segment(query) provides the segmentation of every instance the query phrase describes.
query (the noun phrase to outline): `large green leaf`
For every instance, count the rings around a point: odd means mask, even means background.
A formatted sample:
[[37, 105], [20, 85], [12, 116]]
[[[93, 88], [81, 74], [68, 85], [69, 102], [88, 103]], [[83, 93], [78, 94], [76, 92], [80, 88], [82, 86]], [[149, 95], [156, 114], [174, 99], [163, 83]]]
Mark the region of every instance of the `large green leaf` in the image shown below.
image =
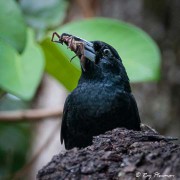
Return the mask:
[[40, 48], [34, 41], [32, 32], [30, 31], [28, 34], [28, 41], [25, 49], [22, 55], [21, 56], [10, 46], [4, 42], [5, 41], [0, 40], [0, 88], [13, 94], [25, 100], [30, 100], [33, 96], [39, 83], [43, 73], [44, 61], [42, 53]]
[[79, 78], [80, 74], [80, 72], [77, 67], [73, 66], [68, 60], [67, 62], [67, 58], [64, 53], [57, 45], [58, 44], [51, 43], [50, 39], [46, 39], [41, 43], [46, 59], [46, 71], [60, 81], [67, 89], [71, 91], [77, 84], [77, 79]]
[[[70, 23], [57, 30], [58, 33], [62, 33], [64, 32], [79, 36], [85, 39], [90, 40], [100, 40], [108, 43], [114, 47], [118, 52], [121, 57], [126, 68], [131, 81], [136, 82], [158, 80], [160, 75], [160, 54], [159, 49], [156, 44], [145, 32], [138, 28], [134, 26], [120, 21], [109, 19], [99, 18], [95, 18], [97, 19], [93, 19], [87, 20]], [[65, 47], [61, 46], [59, 47], [65, 52], [68, 57], [68, 59], [72, 57], [72, 53]], [[74, 65], [79, 67], [79, 63], [78, 60], [74, 60]]]
[[14, 0], [1, 0], [0, 3], [0, 39], [4, 39], [3, 40], [11, 45], [20, 52], [24, 49], [26, 37], [26, 26], [21, 12], [18, 6]]
[[[144, 32], [140, 29], [132, 25], [120, 21], [109, 19], [99, 18], [92, 19], [74, 22], [67, 24], [63, 26], [56, 31], [60, 34], [65, 32], [74, 35], [81, 37], [87, 40], [100, 40], [108, 43], [114, 47], [118, 52], [121, 57], [126, 68], [131, 81], [132, 82], [155, 81], [159, 79], [160, 75], [160, 53], [158, 48], [155, 42]], [[46, 55], [47, 66], [46, 64], [46, 70], [51, 74], [61, 81], [67, 88], [71, 90], [75, 85], [79, 77], [79, 73], [73, 73], [72, 68], [75, 72], [77, 67], [80, 72], [79, 60], [76, 57], [71, 64], [68, 61], [75, 55], [65, 46], [60, 45], [62, 44], [57, 44], [50, 42], [51, 33], [48, 40], [47, 38], [42, 44]]]

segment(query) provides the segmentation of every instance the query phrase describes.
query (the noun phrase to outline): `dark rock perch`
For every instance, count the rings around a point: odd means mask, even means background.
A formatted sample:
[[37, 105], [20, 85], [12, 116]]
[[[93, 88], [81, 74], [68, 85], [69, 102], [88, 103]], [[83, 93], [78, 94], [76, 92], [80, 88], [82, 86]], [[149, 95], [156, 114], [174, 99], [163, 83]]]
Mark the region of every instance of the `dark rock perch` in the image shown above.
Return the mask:
[[85, 179], [83, 180], [93, 179], [147, 179], [151, 176], [151, 179], [180, 179], [180, 146], [171, 142], [173, 139], [159, 135], [159, 134], [150, 130], [144, 130], [140, 132], [118, 128], [103, 134], [105, 135], [100, 135], [94, 138], [93, 145], [83, 149], [79, 149], [75, 148], [66, 152], [65, 154], [61, 154], [54, 156], [52, 160], [38, 172], [37, 179], [40, 180], [44, 180], [75, 179]]

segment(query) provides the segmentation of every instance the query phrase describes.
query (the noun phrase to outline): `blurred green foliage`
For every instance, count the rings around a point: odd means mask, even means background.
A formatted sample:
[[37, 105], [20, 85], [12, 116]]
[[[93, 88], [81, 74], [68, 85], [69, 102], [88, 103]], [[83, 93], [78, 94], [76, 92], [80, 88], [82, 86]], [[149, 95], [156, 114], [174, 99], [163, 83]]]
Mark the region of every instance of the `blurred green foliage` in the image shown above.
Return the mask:
[[71, 63], [70, 62], [66, 55], [63, 51], [57, 44], [53, 43], [50, 42], [50, 39], [45, 39], [41, 44], [42, 48], [43, 48], [46, 59], [46, 71], [54, 77], [61, 83], [70, 91], [76, 87], [78, 79], [80, 76], [80, 70]]
[[[52, 1], [34, 0], [21, 0], [17, 1], [13, 0], [1, 0], [0, 3], [0, 110], [7, 110], [11, 109], [10, 105], [6, 104], [2, 97], [4, 92], [12, 94], [18, 99], [15, 105], [17, 110], [25, 107], [23, 106], [18, 106], [18, 102], [22, 102], [28, 105], [34, 97], [38, 86], [41, 81], [44, 71], [50, 74], [66, 87], [68, 90], [72, 90], [76, 85], [80, 74], [79, 62], [76, 58], [71, 64], [68, 60], [74, 55], [63, 46], [50, 41], [52, 33], [45, 35], [47, 31], [53, 29], [59, 33], [65, 32], [76, 35], [88, 40], [101, 40], [110, 44], [116, 48], [122, 58], [132, 82], [157, 81], [160, 76], [160, 56], [159, 49], [151, 38], [144, 32], [138, 28], [128, 24], [110, 19], [95, 18], [95, 19], [73, 22], [60, 26], [66, 15], [68, 4], [68, 0], [56, 0]], [[30, 145], [30, 124], [0, 123], [0, 179], [7, 177], [22, 167], [26, 160], [26, 156]], [[45, 39], [39, 43], [37, 39]], [[12, 98], [9, 103], [12, 104]], [[35, 41], [34, 35], [36, 35]]]
[[23, 51], [26, 41], [26, 27], [24, 19], [20, 9], [18, 6], [18, 4], [13, 0], [1, 0], [0, 3], [0, 38], [1, 42], [2, 40], [8, 43], [14, 48], [18, 51], [21, 52]]
[[0, 74], [0, 86], [5, 90], [25, 100], [30, 100], [34, 96], [35, 92], [43, 74], [44, 66], [44, 58], [41, 50], [39, 46], [34, 40], [32, 31], [29, 30], [27, 40], [26, 46], [22, 54], [21, 55], [14, 49], [3, 41], [0, 41], [0, 65], [1, 69]]
[[[159, 49], [154, 41], [145, 32], [138, 28], [134, 26], [124, 22], [111, 19], [103, 18], [95, 18], [89, 20], [79, 21], [67, 24], [59, 28], [57, 31], [61, 33], [64, 32], [74, 34], [87, 40], [100, 40], [105, 42], [113, 46], [118, 52], [122, 59], [127, 71], [129, 77], [131, 82], [155, 81], [159, 80], [160, 74], [160, 53]], [[60, 46], [63, 53], [67, 54], [68, 59], [73, 56], [68, 49], [64, 46]], [[73, 63], [76, 67], [79, 67], [79, 63], [78, 60], [74, 60]]]
[[26, 160], [27, 152], [29, 151], [30, 143], [30, 135], [31, 137], [30, 125], [26, 123], [17, 124], [11, 123], [1, 123], [0, 128], [0, 179], [11, 179], [11, 174], [14, 173], [21, 168], [24, 164]]
[[20, 0], [19, 3], [24, 15], [24, 17], [28, 25], [32, 27], [35, 30], [38, 37], [38, 39], [43, 37], [43, 36], [48, 29], [52, 29], [62, 23], [66, 15], [66, 13], [68, 6], [68, 1], [66, 0], [56, 0], [50, 1], [38, 0]]

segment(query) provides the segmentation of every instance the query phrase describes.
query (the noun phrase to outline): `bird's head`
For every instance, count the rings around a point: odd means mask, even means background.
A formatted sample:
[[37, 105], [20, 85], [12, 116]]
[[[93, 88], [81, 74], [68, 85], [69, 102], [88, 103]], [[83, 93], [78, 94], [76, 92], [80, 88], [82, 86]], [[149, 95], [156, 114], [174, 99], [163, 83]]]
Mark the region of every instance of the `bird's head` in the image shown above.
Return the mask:
[[94, 78], [106, 78], [113, 79], [111, 80], [117, 79], [126, 86], [125, 88], [129, 91], [130, 91], [129, 80], [125, 69], [122, 63], [122, 61], [119, 55], [115, 49], [113, 47], [106, 43], [101, 41], [87, 41], [76, 36], [71, 35], [64, 33], [60, 36], [59, 42], [63, 44], [64, 43], [79, 57], [82, 70], [82, 77], [93, 79]]

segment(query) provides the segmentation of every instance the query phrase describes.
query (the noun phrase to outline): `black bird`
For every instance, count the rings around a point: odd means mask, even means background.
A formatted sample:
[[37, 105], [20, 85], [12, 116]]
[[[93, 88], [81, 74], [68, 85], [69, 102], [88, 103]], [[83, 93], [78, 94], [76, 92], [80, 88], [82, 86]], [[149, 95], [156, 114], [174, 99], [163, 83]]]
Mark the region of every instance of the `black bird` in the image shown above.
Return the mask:
[[93, 41], [89, 42], [80, 38], [64, 33], [59, 38], [59, 42], [63, 44], [64, 43], [79, 57], [82, 71], [77, 87], [70, 93], [65, 102], [61, 130], [61, 143], [65, 142], [65, 148], [70, 149], [74, 147], [82, 148], [92, 144], [93, 135], [94, 136], [101, 134], [118, 127], [123, 127], [134, 130], [140, 130], [140, 118], [136, 102], [131, 92], [131, 89], [126, 71], [121, 59], [116, 50], [111, 46], [104, 42], [98, 41]]

